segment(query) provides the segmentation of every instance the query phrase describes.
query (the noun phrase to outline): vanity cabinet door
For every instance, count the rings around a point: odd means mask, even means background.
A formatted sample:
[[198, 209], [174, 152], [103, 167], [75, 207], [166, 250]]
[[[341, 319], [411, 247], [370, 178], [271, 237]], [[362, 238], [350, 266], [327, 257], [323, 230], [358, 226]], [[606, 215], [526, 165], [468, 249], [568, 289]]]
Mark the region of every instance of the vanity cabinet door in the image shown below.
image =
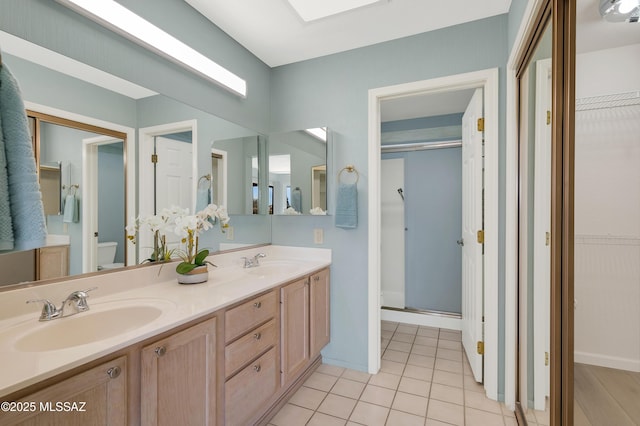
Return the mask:
[[322, 348], [328, 344], [330, 340], [330, 289], [329, 270], [328, 268], [310, 276], [310, 355], [313, 360], [320, 352]]
[[216, 319], [212, 318], [143, 348], [141, 355], [141, 383], [142, 425], [216, 425], [216, 370], [215, 353]]
[[62, 246], [58, 246], [44, 247], [39, 249], [38, 279], [42, 280], [65, 277], [69, 275], [69, 245], [64, 245]]
[[126, 356], [118, 358], [90, 369], [53, 385], [45, 388], [16, 402], [21, 407], [19, 411], [0, 412], [0, 425], [63, 425], [67, 426], [102, 425], [127, 425], [127, 375]]
[[297, 376], [300, 371], [305, 367], [310, 358], [309, 351], [309, 282], [308, 277], [287, 285], [281, 289], [281, 353], [282, 375], [282, 384], [284, 385]]

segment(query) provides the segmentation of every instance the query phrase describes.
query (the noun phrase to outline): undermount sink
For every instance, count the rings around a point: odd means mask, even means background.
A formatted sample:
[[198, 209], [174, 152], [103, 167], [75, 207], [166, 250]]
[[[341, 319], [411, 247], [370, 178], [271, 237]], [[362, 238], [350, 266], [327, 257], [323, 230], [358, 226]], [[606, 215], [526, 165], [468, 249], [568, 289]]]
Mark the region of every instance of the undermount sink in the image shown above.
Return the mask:
[[89, 311], [66, 317], [30, 325], [26, 332], [22, 332], [20, 336], [15, 340], [14, 347], [17, 351], [26, 352], [38, 352], [59, 350], [96, 342], [129, 332], [147, 325], [161, 316], [168, 308], [175, 307], [173, 303], [161, 299], [153, 300], [131, 300], [92, 305]]
[[262, 261], [259, 266], [254, 267], [245, 269], [245, 272], [249, 274], [258, 276], [277, 275], [285, 274], [290, 273], [296, 273], [297, 271], [302, 269], [302, 265], [298, 262], [292, 261]]

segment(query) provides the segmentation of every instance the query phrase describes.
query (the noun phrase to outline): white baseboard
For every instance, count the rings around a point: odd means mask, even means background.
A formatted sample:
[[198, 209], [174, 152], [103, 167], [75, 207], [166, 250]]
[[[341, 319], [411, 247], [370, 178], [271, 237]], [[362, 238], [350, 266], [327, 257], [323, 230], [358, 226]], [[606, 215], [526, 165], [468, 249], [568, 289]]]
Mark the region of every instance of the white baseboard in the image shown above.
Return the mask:
[[574, 354], [574, 362], [623, 370], [635, 372], [640, 372], [640, 359], [633, 359], [597, 354], [581, 352], [576, 351]]
[[381, 309], [381, 319], [385, 321], [399, 322], [418, 325], [455, 330], [461, 330], [461, 319], [448, 317], [435, 314], [428, 314], [409, 312]]

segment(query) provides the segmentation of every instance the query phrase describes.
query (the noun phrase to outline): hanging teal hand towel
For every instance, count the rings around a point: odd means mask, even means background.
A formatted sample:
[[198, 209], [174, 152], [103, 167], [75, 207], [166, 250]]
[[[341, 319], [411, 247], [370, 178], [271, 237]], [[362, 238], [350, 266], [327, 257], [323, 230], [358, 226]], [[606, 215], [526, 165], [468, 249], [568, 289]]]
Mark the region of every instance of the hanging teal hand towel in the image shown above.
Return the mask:
[[339, 183], [337, 191], [335, 227], [338, 227], [348, 229], [352, 229], [357, 227], [358, 218], [357, 203], [357, 186], [355, 183], [349, 184]]
[[0, 115], [2, 138], [6, 159], [8, 182], [9, 205], [13, 230], [14, 250], [26, 250], [44, 246], [47, 232], [45, 222], [42, 200], [29, 128], [21, 93], [17, 82], [10, 72], [5, 63], [0, 68]]

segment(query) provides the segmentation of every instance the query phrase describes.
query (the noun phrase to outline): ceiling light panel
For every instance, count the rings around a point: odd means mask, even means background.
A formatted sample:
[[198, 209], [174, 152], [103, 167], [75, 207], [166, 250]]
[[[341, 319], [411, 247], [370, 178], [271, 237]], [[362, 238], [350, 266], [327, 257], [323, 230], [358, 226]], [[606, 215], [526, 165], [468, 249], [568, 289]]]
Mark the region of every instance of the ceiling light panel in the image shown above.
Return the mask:
[[174, 62], [206, 78], [240, 96], [246, 97], [247, 91], [246, 81], [226, 69], [146, 20], [132, 12], [113, 0], [56, 0], [60, 3], [137, 43]]
[[320, 1], [316, 0], [287, 0], [290, 4], [299, 15], [305, 22], [309, 22], [345, 12], [365, 6], [389, 0], [324, 0]]

